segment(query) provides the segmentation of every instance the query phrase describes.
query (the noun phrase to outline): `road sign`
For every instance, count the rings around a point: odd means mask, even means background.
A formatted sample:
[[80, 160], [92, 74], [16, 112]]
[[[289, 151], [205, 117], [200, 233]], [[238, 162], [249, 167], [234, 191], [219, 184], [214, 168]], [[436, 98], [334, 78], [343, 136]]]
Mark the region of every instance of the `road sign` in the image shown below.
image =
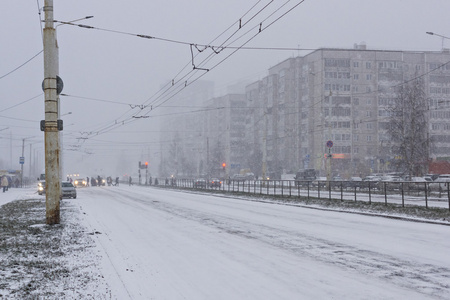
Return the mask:
[[24, 157], [20, 157], [20, 161], [19, 159], [20, 164], [24, 164], [25, 158]]
[[329, 148], [333, 147], [333, 142], [330, 140], [326, 142], [326, 146]]

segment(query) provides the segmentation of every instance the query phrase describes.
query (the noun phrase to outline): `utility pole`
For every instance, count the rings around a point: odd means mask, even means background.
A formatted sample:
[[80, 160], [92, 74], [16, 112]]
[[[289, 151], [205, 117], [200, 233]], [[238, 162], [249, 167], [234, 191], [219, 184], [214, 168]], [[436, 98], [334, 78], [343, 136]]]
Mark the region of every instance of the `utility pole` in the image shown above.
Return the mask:
[[264, 181], [267, 180], [267, 136], [268, 126], [268, 122], [267, 117], [268, 119], [267, 113], [268, 115], [268, 110], [266, 107], [264, 110], [264, 123], [262, 147], [262, 178]]
[[20, 183], [22, 189], [23, 187], [23, 171], [24, 161], [21, 160], [24, 159], [24, 149], [25, 139], [23, 139], [22, 148], [22, 154], [20, 163], [21, 165], [21, 181]]
[[56, 39], [56, 31], [54, 27], [53, 10], [53, 0], [45, 0], [44, 8], [45, 16], [45, 27], [43, 31], [44, 53], [44, 76], [43, 87], [45, 95], [45, 120], [41, 126], [45, 133], [45, 163], [46, 197], [46, 224], [51, 225], [60, 223], [60, 199], [61, 195], [60, 176], [60, 163], [59, 130], [58, 126], [59, 106], [57, 87], [58, 76], [58, 47]]

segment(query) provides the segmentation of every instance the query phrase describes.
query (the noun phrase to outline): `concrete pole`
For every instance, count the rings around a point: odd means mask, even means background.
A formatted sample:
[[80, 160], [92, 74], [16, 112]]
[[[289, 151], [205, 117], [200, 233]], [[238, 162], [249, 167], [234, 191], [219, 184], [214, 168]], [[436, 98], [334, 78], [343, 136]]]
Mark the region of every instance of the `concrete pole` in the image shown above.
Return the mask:
[[59, 147], [59, 134], [57, 125], [58, 115], [57, 75], [58, 63], [58, 48], [56, 38], [56, 33], [53, 22], [53, 0], [45, 0], [44, 10], [45, 14], [45, 27], [43, 31], [44, 47], [44, 81], [45, 103], [45, 159], [46, 193], [46, 224], [51, 225], [60, 223], [60, 202], [61, 192], [59, 170], [60, 172]]
[[[20, 184], [21, 186], [19, 187], [23, 188], [23, 177], [24, 163], [21, 163], [21, 180]], [[22, 157], [24, 157], [24, 149], [25, 139], [23, 139], [22, 148]]]

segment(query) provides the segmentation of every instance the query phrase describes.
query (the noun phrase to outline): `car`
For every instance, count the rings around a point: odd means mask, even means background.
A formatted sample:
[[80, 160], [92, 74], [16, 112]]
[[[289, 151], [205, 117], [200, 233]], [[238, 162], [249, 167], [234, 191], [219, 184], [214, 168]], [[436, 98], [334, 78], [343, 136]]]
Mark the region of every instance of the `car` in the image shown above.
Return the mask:
[[409, 181], [408, 182], [408, 189], [411, 191], [423, 191], [427, 190], [429, 193], [429, 184], [427, 180], [425, 178], [421, 177], [411, 177]]
[[400, 190], [403, 186], [402, 181], [403, 181], [401, 177], [400, 176], [390, 175], [386, 175], [388, 176], [383, 176], [381, 177], [381, 181], [378, 182], [378, 188], [379, 190], [383, 190], [384, 188], [391, 191], [394, 190]]
[[76, 188], [75, 187], [71, 182], [67, 181], [63, 181], [62, 183], [61, 181], [61, 192], [62, 198], [74, 198], [74, 200], [77, 196]]
[[327, 185], [327, 177], [317, 177], [316, 179], [312, 181], [312, 186], [315, 187], [323, 188], [324, 187]]
[[207, 183], [206, 179], [201, 178], [194, 180], [194, 188], [205, 188], [207, 187]]
[[450, 181], [450, 174], [440, 174], [433, 182], [429, 184], [430, 188], [434, 191], [441, 192], [446, 191], [448, 188], [448, 184]]
[[215, 178], [211, 178], [213, 179], [210, 179], [209, 184], [209, 186], [213, 188], [216, 187], [220, 188], [222, 183], [219, 179]]
[[247, 180], [255, 180], [255, 176], [254, 173], [250, 172], [246, 173], [244, 174], [246, 175], [244, 175]]
[[46, 185], [45, 181], [39, 181], [38, 184], [38, 194], [41, 195], [45, 194], [45, 191]]
[[381, 180], [381, 176], [369, 175], [365, 177], [364, 177], [361, 183], [361, 187], [364, 188], [380, 188], [379, 183]]
[[361, 187], [362, 179], [361, 177], [350, 177], [350, 179], [349, 180], [344, 182], [344, 187], [349, 188], [359, 188]]
[[242, 182], [246, 181], [246, 177], [244, 175], [240, 174], [234, 174], [231, 178], [231, 180], [236, 181]]
[[85, 187], [87, 186], [87, 182], [86, 179], [80, 178], [78, 178], [73, 181], [73, 185], [76, 187]]

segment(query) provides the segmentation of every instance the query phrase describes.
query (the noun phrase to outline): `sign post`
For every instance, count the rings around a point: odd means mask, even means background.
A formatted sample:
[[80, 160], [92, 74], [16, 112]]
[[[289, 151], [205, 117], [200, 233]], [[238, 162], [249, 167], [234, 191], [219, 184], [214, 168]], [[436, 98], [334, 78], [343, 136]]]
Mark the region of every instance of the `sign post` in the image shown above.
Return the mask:
[[328, 162], [327, 167], [327, 181], [328, 189], [330, 188], [330, 184], [331, 170], [331, 157], [332, 159], [331, 149], [333, 146], [333, 142], [330, 140], [326, 142], [326, 146], [328, 149], [328, 153], [327, 158]]

